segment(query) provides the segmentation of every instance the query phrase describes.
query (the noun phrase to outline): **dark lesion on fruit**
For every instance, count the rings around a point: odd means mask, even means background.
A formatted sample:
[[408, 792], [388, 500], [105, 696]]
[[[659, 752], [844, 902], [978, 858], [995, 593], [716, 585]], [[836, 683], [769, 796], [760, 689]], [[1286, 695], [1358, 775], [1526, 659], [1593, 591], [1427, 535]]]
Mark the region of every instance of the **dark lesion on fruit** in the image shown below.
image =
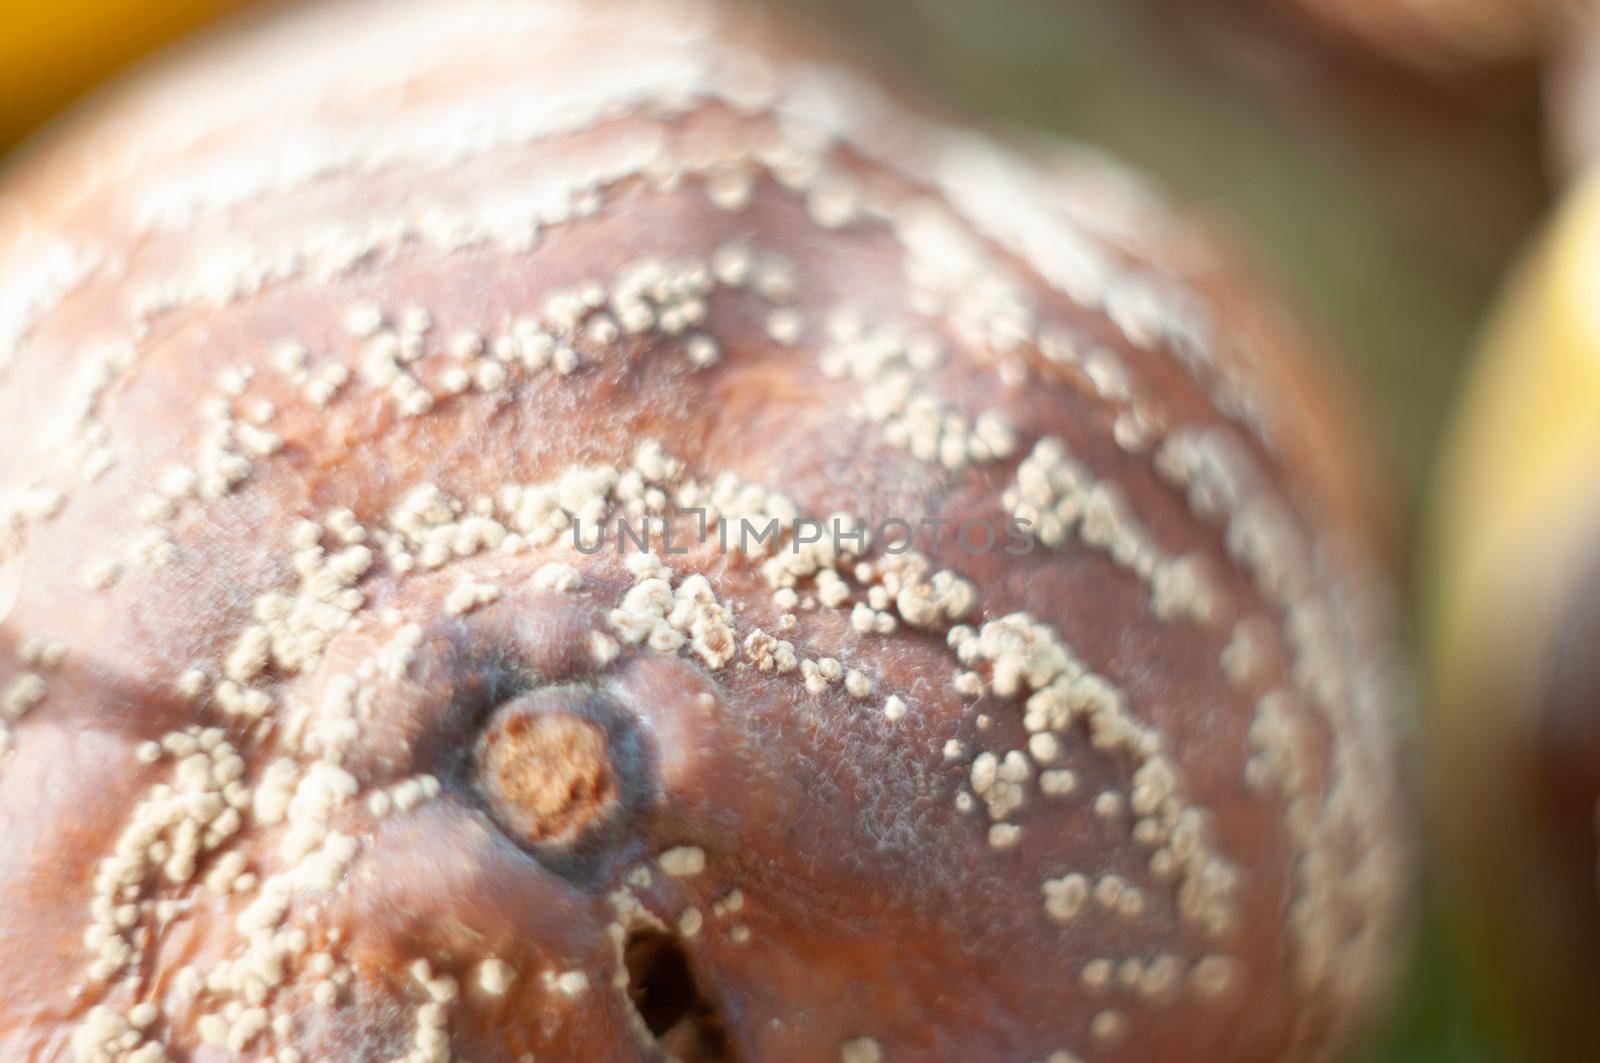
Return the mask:
[[678, 939], [660, 930], [640, 929], [629, 936], [624, 948], [624, 961], [629, 975], [628, 998], [663, 1054], [685, 1063], [735, 1063], [724, 1023], [713, 1003], [707, 998], [693, 974], [692, 966]]
[[[476, 721], [472, 733], [454, 742], [440, 742], [440, 757], [454, 766], [445, 770], [506, 836], [552, 873], [573, 879], [599, 881], [636, 856], [645, 842], [639, 835], [643, 819], [657, 803], [653, 756], [635, 715], [604, 679], [554, 684], [525, 676], [517, 684], [458, 683], [456, 719]], [[482, 704], [483, 689], [494, 684], [508, 696], [503, 702]]]
[[[586, 676], [556, 683], [521, 665], [512, 655], [488, 651], [459, 656], [464, 665], [451, 686], [451, 713], [442, 714], [454, 729], [436, 734], [433, 748], [454, 767], [448, 773], [505, 835], [546, 870], [599, 890], [607, 890], [648, 851], [651, 816], [661, 812], [652, 731], [641, 726], [637, 707], [611, 676]], [[734, 1063], [736, 1058], [721, 1014], [696, 977], [683, 938], [655, 922], [633, 928], [623, 943], [627, 999], [640, 1019], [636, 1028], [659, 1059], [691, 1063]]]

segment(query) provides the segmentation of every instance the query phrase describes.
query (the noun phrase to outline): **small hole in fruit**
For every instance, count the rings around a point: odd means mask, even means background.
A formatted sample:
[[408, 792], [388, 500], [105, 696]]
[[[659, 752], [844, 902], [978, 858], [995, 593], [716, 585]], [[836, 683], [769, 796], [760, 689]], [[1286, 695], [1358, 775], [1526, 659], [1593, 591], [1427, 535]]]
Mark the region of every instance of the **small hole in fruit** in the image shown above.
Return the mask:
[[684, 1063], [730, 1063], [734, 1060], [721, 1019], [712, 1003], [706, 999], [693, 975], [688, 958], [677, 940], [659, 931], [645, 930], [632, 933], [625, 946], [624, 960], [629, 976], [629, 996], [632, 1004], [661, 1049]]

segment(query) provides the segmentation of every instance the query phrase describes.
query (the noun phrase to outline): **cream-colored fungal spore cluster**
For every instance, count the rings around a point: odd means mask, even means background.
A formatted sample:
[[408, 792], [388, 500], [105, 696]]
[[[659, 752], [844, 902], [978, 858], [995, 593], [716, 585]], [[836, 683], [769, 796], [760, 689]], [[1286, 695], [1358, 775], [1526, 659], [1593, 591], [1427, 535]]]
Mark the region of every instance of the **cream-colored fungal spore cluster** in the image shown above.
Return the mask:
[[1212, 611], [1214, 592], [1209, 585], [1202, 562], [1196, 557], [1168, 557], [1149, 539], [1149, 534], [1131, 514], [1114, 485], [1093, 480], [1081, 466], [1070, 457], [1059, 440], [1047, 436], [1017, 468], [1017, 483], [1002, 498], [1012, 515], [1048, 546], [1058, 546], [1075, 530], [1085, 543], [1109, 553], [1119, 564], [1132, 570], [1150, 584], [1153, 610], [1164, 619], [1191, 618], [1205, 621]]

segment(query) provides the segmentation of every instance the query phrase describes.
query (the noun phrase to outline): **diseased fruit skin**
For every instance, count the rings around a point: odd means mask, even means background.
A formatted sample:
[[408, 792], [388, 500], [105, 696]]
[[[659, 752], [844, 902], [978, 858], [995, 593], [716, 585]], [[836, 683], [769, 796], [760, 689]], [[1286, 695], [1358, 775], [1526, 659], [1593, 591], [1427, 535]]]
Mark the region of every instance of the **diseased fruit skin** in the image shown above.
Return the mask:
[[1600, 182], [1592, 176], [1573, 190], [1533, 254], [1520, 266], [1488, 333], [1457, 419], [1434, 508], [1430, 649], [1434, 679], [1435, 813], [1462, 882], [1457, 908], [1478, 949], [1477, 966], [1504, 1023], [1545, 1059], [1576, 1059], [1600, 1038], [1592, 1001], [1600, 980], [1600, 880], [1597, 875], [1600, 792], [1600, 672], [1595, 660], [1600, 624], [1594, 605], [1600, 581], [1600, 288]]
[[[1371, 1016], [1402, 934], [1407, 861], [1382, 591], [1367, 557], [1372, 504], [1350, 425], [1270, 300], [1134, 178], [1073, 148], [1008, 147], [935, 122], [724, 7], [668, 4], [368, 2], [314, 7], [220, 43], [94, 112], [11, 175], [0, 237], [0, 896], [0, 1058], [478, 1060], [1089, 1061], [1314, 1059], [1336, 1052]], [[890, 521], [946, 521], [902, 551]], [[622, 520], [656, 549], [618, 548]]]

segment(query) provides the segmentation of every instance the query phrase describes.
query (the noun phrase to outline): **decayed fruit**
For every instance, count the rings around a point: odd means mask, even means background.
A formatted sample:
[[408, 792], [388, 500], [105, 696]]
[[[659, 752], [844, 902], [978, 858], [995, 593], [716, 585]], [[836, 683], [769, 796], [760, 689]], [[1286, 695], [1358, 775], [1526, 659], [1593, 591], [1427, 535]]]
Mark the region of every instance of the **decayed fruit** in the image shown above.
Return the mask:
[[0, 739], [1, 1053], [144, 1063], [238, 1053], [262, 1059], [909, 1061], [1248, 1061], [1322, 1057], [1370, 1017], [1400, 935], [1406, 862], [1385, 635], [1348, 424], [1270, 313], [1136, 179], [1070, 149], [1017, 151], [894, 104], [873, 84], [713, 5], [522, 2], [423, 4], [370, 2], [313, 6], [192, 58], [98, 112], [12, 175], [0, 249]]

